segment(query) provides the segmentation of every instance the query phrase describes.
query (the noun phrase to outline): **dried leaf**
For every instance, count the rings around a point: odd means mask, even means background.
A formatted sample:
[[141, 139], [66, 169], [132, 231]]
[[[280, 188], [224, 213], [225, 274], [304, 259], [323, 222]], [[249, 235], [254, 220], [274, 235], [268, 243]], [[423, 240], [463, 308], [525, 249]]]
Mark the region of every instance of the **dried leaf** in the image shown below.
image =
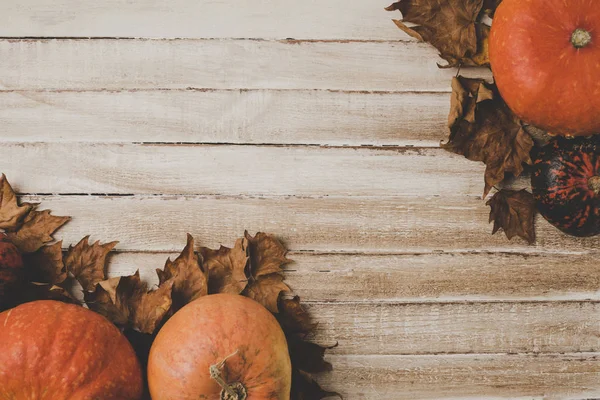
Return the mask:
[[536, 210], [536, 203], [532, 194], [525, 190], [518, 191], [508, 190], [501, 190], [494, 195], [487, 203], [491, 208], [490, 217], [490, 222], [494, 221], [493, 235], [500, 229], [503, 229], [508, 239], [518, 236], [526, 240], [532, 245], [535, 241], [534, 218]]
[[251, 281], [246, 288], [243, 293], [247, 297], [251, 298], [261, 304], [273, 313], [279, 313], [278, 304], [281, 293], [291, 291], [289, 287], [283, 282], [283, 276], [277, 273], [259, 277]]
[[283, 271], [282, 266], [292, 261], [286, 258], [287, 250], [280, 241], [275, 238], [275, 236], [260, 232], [253, 237], [246, 231], [244, 235], [248, 243], [250, 259], [250, 268], [252, 276], [256, 278], [265, 275], [275, 273], [279, 273]]
[[287, 338], [290, 355], [294, 367], [306, 372], [315, 373], [330, 371], [332, 370], [332, 365], [324, 360], [324, 356], [327, 349], [328, 350], [337, 347], [337, 345], [329, 347], [323, 347], [314, 343], [307, 342], [295, 335], [288, 335]]
[[223, 246], [218, 250], [214, 250], [202, 247], [200, 251], [205, 267], [209, 272], [209, 277], [208, 288], [210, 294], [219, 293], [224, 293], [239, 294], [246, 288], [248, 281], [246, 274], [246, 269], [249, 261], [248, 250], [248, 243], [246, 239], [238, 239], [232, 249]]
[[52, 234], [58, 230], [63, 225], [70, 220], [70, 217], [60, 217], [51, 215], [48, 209], [43, 211], [31, 211], [25, 218], [21, 227], [15, 232], [9, 232], [7, 235], [14, 244], [24, 253], [31, 253], [36, 251], [45, 244], [54, 241]]
[[279, 304], [279, 312], [276, 316], [284, 331], [288, 334], [298, 333], [302, 334], [306, 334], [312, 331], [317, 325], [312, 323], [309, 315], [300, 303], [300, 298], [296, 296], [292, 299], [281, 298]]
[[5, 175], [3, 173], [0, 179], [0, 229], [4, 229], [10, 231], [15, 230], [19, 227], [21, 222], [34, 206], [26, 203], [20, 206], [18, 205], [17, 198], [12, 188]]
[[533, 139], [523, 128], [520, 121], [510, 110], [501, 98], [495, 87], [480, 79], [470, 79], [462, 77], [453, 78], [452, 86], [453, 90], [449, 117], [450, 137], [448, 143], [441, 145], [447, 150], [460, 154], [473, 161], [483, 161], [486, 165], [484, 194], [485, 198], [492, 187], [503, 180], [507, 172], [519, 176], [523, 171], [523, 164], [531, 164], [530, 152], [534, 144]]
[[85, 236], [76, 246], [70, 246], [64, 259], [67, 272], [73, 275], [76, 279], [86, 291], [93, 291], [97, 283], [106, 279], [106, 258], [109, 252], [116, 246], [118, 242], [112, 242], [101, 245], [98, 240], [91, 245], [88, 242], [90, 236]]
[[62, 245], [62, 240], [52, 245], [42, 247], [36, 252], [24, 255], [24, 262], [28, 281], [33, 282], [45, 283], [55, 285], [64, 282], [67, 277], [66, 269], [63, 262]]
[[[490, 31], [479, 22], [484, 0], [400, 0], [385, 9], [389, 11], [399, 10], [403, 15], [403, 20], [394, 20], [395, 24], [403, 31], [413, 37], [431, 44], [439, 50], [440, 56], [448, 62], [448, 67], [465, 66], [483, 66], [489, 63], [485, 42]], [[417, 24], [409, 27], [406, 23]]]
[[117, 325], [123, 327], [131, 327], [141, 332], [150, 334], [154, 333], [171, 308], [171, 293], [173, 286], [173, 281], [166, 282], [153, 291], [148, 292], [147, 285], [141, 281], [138, 271], [132, 276], [113, 278], [97, 283], [93, 292], [84, 292], [84, 298], [90, 309], [103, 315]]
[[342, 395], [336, 392], [330, 392], [323, 390], [317, 382], [308, 374], [295, 368], [294, 367], [292, 374], [292, 381], [291, 400], [320, 400], [324, 398], [335, 396], [343, 399]]
[[163, 270], [156, 269], [161, 284], [171, 280], [173, 287], [172, 296], [175, 309], [179, 309], [186, 304], [208, 293], [208, 269], [204, 267], [197, 256], [194, 251], [194, 240], [192, 236], [187, 234], [187, 244], [180, 255], [173, 261], [168, 259]]

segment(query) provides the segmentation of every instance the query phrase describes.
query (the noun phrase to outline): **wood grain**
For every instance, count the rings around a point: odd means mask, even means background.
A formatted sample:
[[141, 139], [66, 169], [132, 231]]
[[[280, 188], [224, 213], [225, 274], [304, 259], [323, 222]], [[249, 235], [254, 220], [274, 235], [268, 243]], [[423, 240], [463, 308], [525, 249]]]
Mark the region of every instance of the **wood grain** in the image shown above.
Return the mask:
[[404, 37], [390, 20], [400, 15], [385, 12], [383, 8], [389, 4], [391, 0], [363, 1], [348, 2], [343, 0], [308, 1], [280, 0], [276, 2], [265, 0], [246, 0], [233, 3], [222, 0], [200, 2], [191, 0], [174, 0], [167, 2], [148, 0], [106, 0], [99, 2], [91, 0], [60, 0], [51, 2], [36, 0], [23, 0], [16, 2], [0, 1], [0, 14], [3, 18], [0, 28], [0, 36], [55, 36], [102, 37], [203, 38], [228, 37], [239, 38], [245, 37], [258, 38], [365, 39], [396, 39]]
[[451, 97], [446, 93], [369, 93], [355, 92], [264, 90], [241, 91], [237, 90], [195, 91], [162, 91], [78, 92], [0, 92], [0, 124], [3, 128], [3, 142], [179, 142], [257, 144], [292, 144], [351, 145], [437, 146], [447, 135], [446, 121]]
[[466, 197], [429, 198], [407, 197], [388, 198], [370, 197], [344, 198], [329, 197], [315, 198], [281, 197], [273, 198], [157, 196], [98, 197], [92, 196], [27, 196], [24, 200], [42, 203], [42, 208], [52, 209], [58, 215], [71, 215], [74, 219], [59, 234], [67, 244], [76, 242], [88, 234], [107, 241], [119, 239], [119, 250], [180, 251], [188, 232], [193, 234], [201, 244], [211, 247], [229, 245], [247, 229], [251, 232], [260, 231], [275, 233], [285, 240], [290, 249], [298, 251], [400, 253], [486, 251], [530, 253], [542, 252], [568, 254], [574, 257], [587, 252], [595, 252], [600, 246], [600, 238], [574, 238], [561, 233], [539, 217], [537, 223], [538, 237], [536, 246], [531, 246], [519, 239], [508, 240], [502, 234], [490, 235], [492, 226], [487, 223], [489, 210], [481, 199]]
[[600, 354], [564, 354], [528, 356], [524, 355], [493, 355], [409, 356], [329, 356], [335, 366], [333, 373], [323, 374], [319, 382], [340, 392], [347, 398], [355, 400], [397, 400], [401, 399], [428, 400], [450, 399], [455, 400], [498, 400], [502, 399], [525, 400], [588, 400], [600, 398]]
[[[594, 253], [577, 256], [557, 254], [517, 254], [475, 253], [383, 255], [297, 253], [288, 255], [295, 262], [286, 268], [286, 282], [304, 300], [312, 301], [409, 302], [495, 301], [504, 300], [517, 301], [552, 300], [600, 300], [600, 269], [597, 265], [598, 253]], [[115, 253], [110, 260], [110, 276], [130, 275], [139, 269], [143, 279], [153, 284], [158, 283], [155, 268], [162, 268], [167, 257], [176, 258], [176, 253], [126, 253]]]
[[[189, 88], [236, 89], [317, 89], [379, 91], [450, 91], [451, 78], [457, 73], [452, 69], [438, 69], [436, 50], [426, 44], [411, 42], [351, 42], [347, 43], [235, 40], [36, 40], [0, 40], [0, 90], [61, 90], [182, 89]], [[466, 74], [490, 76], [489, 71], [474, 69], [465, 69]]]

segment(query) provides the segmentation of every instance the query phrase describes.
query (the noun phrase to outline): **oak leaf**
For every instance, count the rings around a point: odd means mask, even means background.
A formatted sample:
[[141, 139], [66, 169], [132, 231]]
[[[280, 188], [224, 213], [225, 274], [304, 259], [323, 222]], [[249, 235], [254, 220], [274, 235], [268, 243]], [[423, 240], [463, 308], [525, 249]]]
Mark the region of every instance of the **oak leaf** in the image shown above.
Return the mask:
[[117, 325], [124, 328], [131, 327], [141, 332], [151, 334], [155, 332], [170, 310], [172, 305], [171, 294], [173, 287], [173, 281], [166, 282], [159, 286], [156, 290], [148, 291], [147, 284], [141, 281], [138, 270], [134, 275], [113, 278], [97, 283], [93, 291], [84, 292], [84, 298], [89, 308], [103, 315]]
[[32, 210], [33, 206], [32, 204], [27, 204], [19, 205], [15, 194], [5, 175], [3, 173], [0, 179], [0, 229], [11, 231], [16, 230], [20, 225], [25, 216]]
[[219, 293], [223, 293], [240, 294], [246, 287], [248, 283], [248, 278], [246, 274], [249, 260], [248, 249], [248, 243], [246, 239], [238, 239], [233, 248], [229, 248], [221, 246], [219, 250], [214, 250], [202, 247], [200, 251], [205, 267], [209, 273], [208, 289], [210, 294]]
[[279, 312], [276, 316], [279, 322], [286, 334], [292, 334], [296, 333], [303, 334], [307, 334], [313, 330], [316, 326], [316, 324], [312, 323], [309, 314], [300, 303], [300, 298], [297, 296], [291, 299], [281, 298], [279, 304]]
[[74, 246], [70, 246], [64, 259], [67, 272], [71, 274], [81, 285], [87, 291], [91, 291], [95, 289], [97, 283], [106, 279], [106, 258], [109, 252], [117, 245], [117, 241], [103, 244], [97, 241], [91, 245], [89, 243], [89, 236], [87, 236]]
[[494, 221], [493, 234], [502, 229], [510, 241], [516, 235], [526, 240], [532, 245], [535, 241], [534, 219], [536, 211], [536, 203], [532, 194], [525, 190], [516, 191], [503, 189], [497, 192], [486, 204], [491, 207], [490, 216], [490, 222]]
[[[489, 28], [479, 22], [483, 6], [483, 0], [400, 0], [385, 9], [389, 11], [399, 10], [402, 14], [402, 20], [393, 20], [396, 25], [403, 31], [418, 40], [428, 42], [438, 49], [442, 58], [448, 62], [447, 67], [466, 66], [481, 66], [490, 64], [487, 54], [487, 48], [485, 43], [489, 34]], [[405, 23], [416, 24], [410, 27]]]
[[67, 277], [66, 269], [63, 261], [62, 244], [62, 240], [51, 245], [41, 247], [40, 249], [33, 253], [25, 254], [23, 257], [28, 281], [56, 285], [64, 282]]
[[292, 370], [292, 381], [291, 400], [320, 400], [329, 397], [336, 396], [343, 400], [342, 395], [336, 392], [324, 391], [317, 382], [308, 374], [295, 368]]
[[516, 177], [523, 173], [523, 164], [531, 164], [530, 152], [533, 147], [534, 142], [530, 135], [525, 131], [519, 119], [514, 115], [503, 101], [494, 85], [488, 84], [484, 80], [455, 77], [452, 82], [451, 108], [449, 118], [450, 137], [448, 142], [441, 145], [445, 149], [464, 156], [468, 159], [474, 161], [483, 161], [486, 165], [484, 193], [483, 197], [487, 196], [492, 187], [504, 180], [505, 173], [513, 173]]
[[291, 291], [289, 287], [283, 282], [283, 276], [278, 273], [273, 273], [268, 275], [264, 275], [257, 278], [251, 278], [250, 282], [242, 294], [256, 301], [273, 313], [278, 313], [279, 311], [278, 305], [280, 297], [282, 293]]
[[173, 302], [175, 310], [200, 297], [208, 294], [208, 271], [194, 251], [194, 240], [192, 236], [187, 234], [187, 244], [179, 256], [173, 261], [167, 259], [164, 270], [156, 269], [160, 284], [171, 281], [173, 286], [172, 295]]
[[16, 232], [9, 232], [7, 235], [12, 242], [24, 253], [31, 253], [36, 251], [45, 244], [54, 241], [52, 235], [62, 226], [71, 219], [68, 217], [60, 217], [52, 215], [48, 209], [43, 211], [30, 211], [25, 218], [21, 227]]

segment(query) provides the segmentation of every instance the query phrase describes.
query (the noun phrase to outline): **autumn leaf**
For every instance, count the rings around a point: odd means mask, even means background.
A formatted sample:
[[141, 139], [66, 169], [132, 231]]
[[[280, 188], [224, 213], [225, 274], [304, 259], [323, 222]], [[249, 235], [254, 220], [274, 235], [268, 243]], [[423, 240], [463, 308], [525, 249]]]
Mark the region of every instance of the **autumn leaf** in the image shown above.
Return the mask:
[[324, 360], [324, 356], [326, 351], [338, 346], [324, 347], [314, 343], [308, 342], [295, 335], [288, 335], [287, 338], [290, 355], [294, 367], [306, 372], [314, 373], [318, 373], [332, 370], [332, 365]]
[[70, 220], [70, 217], [60, 217], [51, 215], [48, 209], [43, 211], [30, 211], [25, 218], [21, 227], [15, 232], [9, 232], [7, 235], [12, 242], [24, 253], [31, 253], [36, 251], [45, 244], [54, 241], [52, 235], [63, 225]]
[[279, 240], [272, 235], [260, 232], [253, 237], [246, 231], [244, 234], [249, 246], [250, 264], [250, 270], [254, 278], [273, 273], [279, 273], [283, 271], [282, 266], [292, 261], [286, 258], [287, 250]]
[[187, 244], [180, 255], [173, 261], [168, 259], [163, 270], [156, 269], [161, 284], [171, 280], [173, 285], [172, 296], [175, 309], [179, 309], [186, 304], [208, 293], [208, 269], [202, 265], [200, 260], [194, 251], [194, 240], [192, 236], [187, 234]]
[[445, 149], [464, 156], [468, 159], [474, 161], [483, 161], [486, 165], [484, 193], [483, 197], [487, 196], [492, 187], [504, 180], [505, 173], [512, 173], [518, 177], [523, 171], [523, 164], [531, 164], [530, 152], [534, 144], [533, 139], [523, 128], [520, 121], [510, 110], [501, 98], [495, 87], [480, 79], [472, 79], [461, 77], [455, 77], [452, 82], [452, 89], [451, 108], [449, 116], [450, 137], [448, 143], [441, 145]]
[[283, 276], [278, 273], [272, 273], [272, 274], [259, 277], [255, 279], [253, 278], [244, 291], [243, 294], [261, 304], [274, 314], [279, 312], [278, 304], [281, 293], [291, 291], [289, 287], [283, 282]]
[[490, 216], [490, 222], [494, 221], [493, 234], [502, 228], [509, 240], [516, 236], [518, 236], [526, 240], [532, 245], [535, 241], [534, 219], [536, 211], [536, 203], [532, 194], [525, 190], [516, 191], [503, 189], [497, 192], [486, 204], [491, 207]]
[[246, 288], [248, 281], [246, 274], [246, 270], [249, 262], [248, 249], [248, 243], [246, 239], [238, 239], [233, 248], [229, 248], [221, 246], [219, 250], [214, 250], [202, 247], [200, 253], [203, 259], [204, 265], [208, 270], [210, 278], [208, 283], [209, 293], [224, 293], [239, 294]]
[[[409, 35], [421, 41], [428, 42], [438, 49], [442, 58], [448, 62], [448, 67], [465, 66], [482, 66], [488, 64], [486, 40], [489, 35], [489, 28], [478, 21], [483, 7], [483, 0], [400, 0], [385, 9], [389, 11], [399, 10], [402, 14], [402, 20], [392, 20], [400, 29]], [[406, 23], [416, 24], [410, 28]]]
[[66, 269], [63, 261], [62, 244], [62, 240], [52, 245], [42, 247], [36, 252], [23, 255], [27, 277], [30, 282], [35, 282], [55, 285], [64, 282], [67, 277]]
[[32, 209], [34, 205], [26, 203], [20, 206], [18, 204], [17, 198], [12, 188], [5, 175], [3, 173], [0, 179], [0, 228], [9, 231], [15, 230], [19, 227], [21, 222]]
[[104, 244], [97, 241], [91, 245], [88, 242], [90, 236], [85, 236], [76, 246], [70, 246], [64, 259], [67, 272], [73, 275], [76, 279], [86, 291], [91, 291], [95, 289], [95, 284], [106, 279], [106, 258], [109, 252], [117, 245], [116, 241]]
[[312, 331], [317, 325], [312, 323], [309, 315], [300, 303], [300, 298], [296, 296], [291, 299], [281, 298], [279, 302], [279, 312], [276, 316], [284, 331], [288, 334], [297, 333], [306, 334]]
[[93, 291], [84, 293], [84, 299], [90, 309], [103, 315], [118, 326], [124, 327], [131, 327], [141, 332], [150, 334], [154, 333], [169, 311], [172, 305], [171, 296], [174, 281], [169, 281], [162, 284], [156, 290], [148, 291], [147, 284], [141, 281], [138, 270], [133, 276], [113, 278], [97, 283]]
[[292, 381], [291, 400], [320, 400], [324, 398], [335, 396], [344, 399], [338, 392], [331, 392], [323, 390], [317, 382], [308, 374], [295, 368], [292, 370]]

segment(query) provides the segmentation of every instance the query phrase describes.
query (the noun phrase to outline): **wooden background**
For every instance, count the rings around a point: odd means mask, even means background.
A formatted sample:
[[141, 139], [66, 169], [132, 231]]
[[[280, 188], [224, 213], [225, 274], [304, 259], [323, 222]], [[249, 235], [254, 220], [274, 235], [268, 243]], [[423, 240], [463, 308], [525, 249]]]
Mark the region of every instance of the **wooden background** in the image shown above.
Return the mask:
[[[484, 167], [438, 149], [445, 136], [451, 78], [457, 71], [437, 69], [437, 51], [404, 36], [389, 19], [396, 16], [382, 10], [391, 0], [170, 0], [8, 0], [0, 2], [0, 168], [27, 201], [38, 201], [58, 214], [75, 217], [58, 235], [69, 245], [90, 232], [93, 239], [120, 240], [110, 272], [132, 272], [139, 267], [146, 278], [170, 255], [182, 248], [188, 231], [205, 246], [231, 245], [245, 230], [277, 233], [292, 249], [288, 280], [320, 324], [315, 341], [340, 344], [328, 357], [336, 369], [319, 377], [321, 383], [344, 394], [347, 399], [585, 399], [600, 397], [600, 277], [598, 239], [575, 239], [563, 235], [540, 219], [536, 246], [490, 233], [487, 208], [481, 198]], [[487, 72], [474, 70], [466, 74], [489, 76]]]

